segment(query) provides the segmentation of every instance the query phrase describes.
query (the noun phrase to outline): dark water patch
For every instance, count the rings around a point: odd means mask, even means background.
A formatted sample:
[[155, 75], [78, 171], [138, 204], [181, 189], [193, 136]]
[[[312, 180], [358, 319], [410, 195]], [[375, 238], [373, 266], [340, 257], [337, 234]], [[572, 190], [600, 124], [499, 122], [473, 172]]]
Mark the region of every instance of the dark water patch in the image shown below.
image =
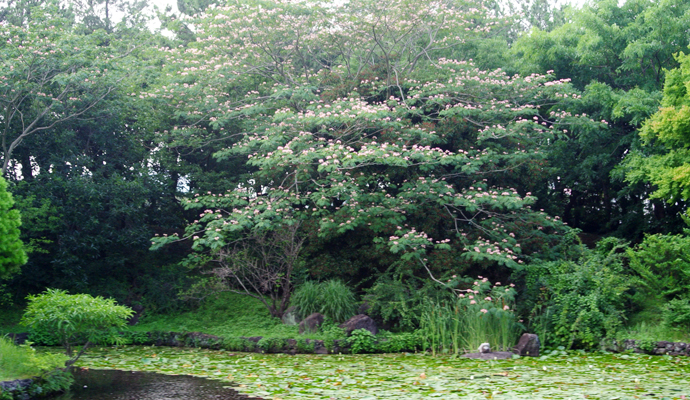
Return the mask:
[[75, 370], [75, 382], [69, 392], [53, 397], [53, 400], [260, 400], [262, 399], [241, 394], [230, 388], [226, 382], [222, 382], [184, 375], [166, 375], [149, 372], [138, 372], [115, 370]]

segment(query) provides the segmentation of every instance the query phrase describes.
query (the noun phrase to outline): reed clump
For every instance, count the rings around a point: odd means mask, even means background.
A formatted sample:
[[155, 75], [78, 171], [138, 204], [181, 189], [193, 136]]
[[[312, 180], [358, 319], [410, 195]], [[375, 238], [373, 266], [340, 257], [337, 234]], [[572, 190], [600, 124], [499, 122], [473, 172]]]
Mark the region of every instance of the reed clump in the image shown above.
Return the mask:
[[515, 313], [515, 300], [516, 292], [513, 285], [503, 287], [499, 281], [493, 284], [486, 278], [479, 277], [466, 289], [456, 289], [453, 298], [439, 302], [427, 301], [424, 305], [421, 316], [420, 329], [425, 342], [425, 347], [431, 349], [432, 353], [456, 354], [474, 351], [483, 343], [489, 343], [494, 351], [509, 351], [514, 345], [523, 328]]

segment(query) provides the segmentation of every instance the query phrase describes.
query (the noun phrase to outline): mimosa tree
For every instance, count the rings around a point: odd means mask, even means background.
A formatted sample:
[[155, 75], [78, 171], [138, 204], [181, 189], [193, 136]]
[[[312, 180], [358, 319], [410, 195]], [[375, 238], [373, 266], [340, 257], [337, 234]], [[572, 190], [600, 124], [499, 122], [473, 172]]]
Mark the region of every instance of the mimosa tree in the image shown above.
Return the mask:
[[[506, 24], [477, 2], [432, 1], [428, 2], [354, 0], [343, 6], [296, 5], [290, 2], [250, 5], [234, 5], [213, 9], [196, 21], [198, 38], [189, 48], [163, 49], [169, 56], [166, 69], [170, 81], [148, 94], [153, 100], [173, 108], [178, 126], [159, 134], [161, 146], [191, 145], [224, 140], [225, 146], [213, 156], [219, 159], [244, 157], [248, 173], [236, 186], [217, 193], [198, 193], [186, 200], [187, 207], [200, 210], [199, 217], [190, 224], [183, 238], [193, 240], [193, 248], [208, 255], [207, 261], [250, 232], [271, 230], [300, 221], [311, 221], [320, 237], [332, 237], [355, 231], [373, 235], [375, 242], [406, 260], [414, 260], [430, 272], [430, 255], [438, 250], [452, 250], [458, 254], [457, 264], [502, 265], [513, 269], [521, 263], [523, 251], [543, 251], [563, 226], [558, 220], [530, 207], [536, 198], [513, 187], [541, 172], [544, 146], [574, 123], [599, 125], [584, 115], [573, 116], [555, 107], [579, 97], [565, 80], [555, 81], [544, 75], [510, 76], [500, 70], [482, 71], [459, 53], [467, 41], [480, 40]], [[153, 248], [181, 238], [155, 237]], [[430, 218], [437, 222], [429, 231], [422, 228]]]

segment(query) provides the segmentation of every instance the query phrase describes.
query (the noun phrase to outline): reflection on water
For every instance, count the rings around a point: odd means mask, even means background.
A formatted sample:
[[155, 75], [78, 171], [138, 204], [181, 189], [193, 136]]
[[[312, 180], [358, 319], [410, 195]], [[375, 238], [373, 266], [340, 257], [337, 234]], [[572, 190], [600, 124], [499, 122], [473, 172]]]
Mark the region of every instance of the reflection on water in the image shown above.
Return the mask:
[[228, 387], [227, 383], [195, 377], [180, 375], [171, 376], [147, 372], [137, 372], [113, 370], [78, 370], [74, 372], [75, 382], [70, 391], [53, 398], [55, 400], [213, 400], [221, 400], [259, 399], [240, 394]]

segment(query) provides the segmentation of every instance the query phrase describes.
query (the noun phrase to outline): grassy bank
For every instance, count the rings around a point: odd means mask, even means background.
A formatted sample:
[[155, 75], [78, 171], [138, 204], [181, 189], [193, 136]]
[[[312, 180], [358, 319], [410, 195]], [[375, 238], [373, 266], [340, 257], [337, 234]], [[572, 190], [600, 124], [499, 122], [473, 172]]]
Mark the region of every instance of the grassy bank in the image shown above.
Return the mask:
[[49, 353], [39, 353], [34, 349], [28, 346], [16, 346], [8, 338], [0, 337], [0, 381], [5, 381], [31, 378], [42, 374], [47, 371], [63, 366], [66, 358], [63, 354]]
[[145, 315], [137, 325], [130, 328], [135, 331], [165, 331], [188, 332], [197, 331], [218, 336], [228, 337], [251, 336], [280, 337], [298, 336], [298, 327], [284, 325], [280, 319], [271, 317], [269, 313], [260, 301], [251, 297], [228, 293], [221, 293], [215, 296], [208, 298], [196, 308], [188, 311], [169, 315]]

